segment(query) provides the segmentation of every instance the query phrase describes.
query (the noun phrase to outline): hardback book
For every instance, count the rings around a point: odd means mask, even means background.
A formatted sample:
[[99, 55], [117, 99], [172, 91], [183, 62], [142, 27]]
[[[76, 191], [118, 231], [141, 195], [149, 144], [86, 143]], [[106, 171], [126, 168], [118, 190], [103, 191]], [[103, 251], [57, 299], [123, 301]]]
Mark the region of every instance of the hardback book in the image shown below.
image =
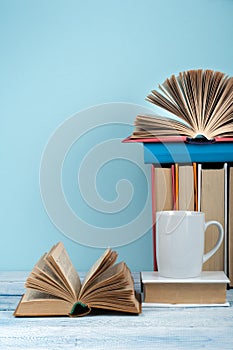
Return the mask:
[[135, 129], [130, 138], [145, 138], [178, 137], [182, 136], [201, 141], [210, 140], [220, 137], [222, 138], [233, 137], [233, 122], [232, 118], [233, 108], [233, 77], [229, 77], [223, 73], [218, 71], [197, 69], [180, 72], [178, 76], [173, 75], [160, 85], [158, 90], [154, 90], [147, 96], [146, 100], [167, 111], [177, 118], [162, 117], [158, 115], [137, 115], [135, 122]]
[[[226, 255], [227, 229], [225, 213], [227, 213], [227, 200], [225, 191], [226, 183], [226, 165], [220, 164], [212, 164], [208, 166], [199, 163], [199, 173], [200, 189], [199, 193], [200, 211], [205, 212], [205, 221], [215, 220], [219, 221], [222, 225], [224, 229], [224, 239], [222, 245], [214, 255], [208, 260], [207, 260], [203, 266], [203, 270], [220, 271], [226, 271]], [[215, 246], [218, 236], [218, 230], [216, 226], [212, 225], [207, 228], [205, 235], [205, 253]]]
[[195, 198], [194, 195], [194, 168], [192, 164], [188, 164], [184, 165], [180, 164], [178, 166], [178, 209], [181, 210], [185, 210], [194, 211]]
[[156, 212], [164, 210], [174, 210], [174, 200], [175, 196], [174, 191], [174, 165], [162, 166], [156, 166], [152, 165], [152, 175], [151, 173], [152, 181], [152, 222], [153, 220], [152, 231], [153, 235], [154, 269], [157, 270], [156, 249]]
[[[149, 164], [158, 164], [185, 163], [194, 163], [192, 162], [201, 163], [226, 162], [233, 162], [233, 138], [223, 139], [221, 141], [216, 139], [213, 143], [192, 143], [185, 140], [170, 141], [169, 142], [167, 138], [163, 139], [149, 139], [151, 140], [143, 139], [137, 140], [136, 142], [142, 142], [143, 144], [144, 159], [144, 163]], [[135, 142], [127, 138], [123, 142]]]
[[14, 316], [82, 316], [90, 313], [92, 309], [102, 309], [137, 314], [141, 313], [141, 302], [138, 298], [134, 290], [134, 282], [130, 270], [124, 262], [115, 263], [117, 258], [117, 253], [110, 249], [106, 249], [102, 256], [98, 259], [87, 274], [82, 283], [77, 272], [74, 267], [62, 242], [59, 242], [51, 248], [51, 250], [43, 255], [36, 264], [27, 279], [25, 284], [26, 290], [19, 303], [14, 313]]
[[155, 168], [154, 166], [153, 188], [153, 192], [152, 196], [154, 203], [153, 208], [154, 206], [155, 211], [170, 210], [172, 210], [174, 206], [172, 183], [172, 166], [162, 167], [156, 166]]
[[168, 306], [175, 305], [187, 306], [198, 305], [220, 305], [224, 306], [229, 305], [226, 298], [226, 291], [229, 280], [223, 271], [203, 271], [199, 277], [178, 279], [174, 278], [168, 278], [160, 276], [158, 272], [152, 271], [143, 271], [141, 274], [141, 282], [143, 294], [143, 306], [149, 305], [154, 306], [164, 305]]

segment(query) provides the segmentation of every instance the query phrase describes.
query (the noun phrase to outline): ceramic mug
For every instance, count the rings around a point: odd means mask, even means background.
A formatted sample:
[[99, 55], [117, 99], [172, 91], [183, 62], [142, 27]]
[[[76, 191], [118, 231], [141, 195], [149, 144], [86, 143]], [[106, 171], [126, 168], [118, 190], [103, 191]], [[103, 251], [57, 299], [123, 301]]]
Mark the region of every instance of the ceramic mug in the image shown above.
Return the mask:
[[[175, 278], [187, 278], [196, 277], [201, 274], [203, 263], [207, 261], [219, 248], [223, 240], [224, 234], [222, 225], [217, 221], [211, 221], [205, 222], [205, 215], [203, 212], [185, 211], [161, 211], [156, 213], [156, 250], [158, 271], [161, 276]], [[205, 231], [209, 225], [216, 225], [219, 232], [218, 240], [214, 248], [205, 254], [204, 253]]]

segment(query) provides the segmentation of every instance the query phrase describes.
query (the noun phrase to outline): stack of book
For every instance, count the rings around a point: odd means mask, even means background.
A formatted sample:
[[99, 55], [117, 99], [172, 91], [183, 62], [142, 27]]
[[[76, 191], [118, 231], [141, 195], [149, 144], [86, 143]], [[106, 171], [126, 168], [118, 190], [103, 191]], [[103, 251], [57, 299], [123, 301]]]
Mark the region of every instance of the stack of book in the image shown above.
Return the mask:
[[[154, 248], [154, 269], [157, 270], [156, 257], [156, 211], [167, 210], [196, 210], [204, 212], [206, 221], [216, 220], [221, 223], [225, 231], [225, 236], [223, 245], [213, 257], [206, 262], [203, 269], [207, 271], [224, 271], [230, 279], [230, 286], [233, 287], [233, 155], [233, 77], [228, 77], [224, 73], [201, 69], [182, 72], [177, 76], [173, 75], [160, 86], [158, 91], [154, 90], [147, 96], [147, 100], [173, 114], [173, 118], [156, 115], [137, 115], [135, 122], [135, 128], [131, 136], [124, 141], [129, 142], [142, 142], [144, 147], [144, 162], [152, 164], [152, 201]], [[216, 243], [217, 232], [215, 227], [209, 227], [206, 232], [205, 248], [207, 252]]]

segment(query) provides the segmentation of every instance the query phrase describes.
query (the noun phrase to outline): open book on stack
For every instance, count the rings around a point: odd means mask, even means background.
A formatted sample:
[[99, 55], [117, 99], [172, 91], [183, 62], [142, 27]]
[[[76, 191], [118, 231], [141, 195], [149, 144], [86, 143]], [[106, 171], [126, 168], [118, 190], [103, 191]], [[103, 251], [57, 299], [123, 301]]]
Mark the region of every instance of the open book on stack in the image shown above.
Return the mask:
[[82, 284], [79, 277], [72, 263], [62, 242], [59, 242], [51, 248], [51, 250], [43, 255], [34, 267], [25, 284], [26, 290], [15, 311], [13, 316], [82, 316], [90, 313], [91, 309], [103, 309], [136, 314], [141, 313], [141, 303], [138, 299], [134, 290], [134, 282], [129, 269], [124, 262], [115, 263], [118, 254], [110, 249], [106, 249], [104, 253], [96, 262], [87, 274]]
[[[143, 142], [144, 162], [152, 165], [153, 242], [154, 250], [154, 269], [157, 270], [156, 255], [156, 225], [155, 216], [157, 210], [200, 210], [206, 213], [206, 220], [217, 220], [222, 223], [225, 231], [224, 243], [216, 254], [204, 266], [204, 270], [224, 270], [229, 276], [231, 281], [229, 285], [233, 286], [233, 194], [233, 174], [232, 170], [233, 160], [233, 78], [223, 73], [209, 69], [198, 69], [180, 72], [177, 76], [173, 75], [169, 78], [156, 90], [151, 91], [146, 100], [170, 113], [173, 117], [163, 117], [159, 115], [140, 115], [136, 116], [134, 132], [123, 142]], [[216, 239], [216, 228], [208, 227], [205, 237], [207, 251]]]
[[154, 90], [148, 95], [146, 100], [166, 110], [178, 118], [162, 117], [158, 115], [137, 115], [135, 122], [135, 129], [130, 138], [133, 139], [147, 138], [156, 139], [175, 137], [180, 141], [184, 137], [190, 139], [195, 139], [200, 141], [213, 140], [218, 141], [218, 139], [223, 140], [224, 138], [233, 137], [233, 77], [229, 77], [219, 71], [197, 69], [182, 72], [177, 76], [173, 75], [158, 87], [160, 91]]

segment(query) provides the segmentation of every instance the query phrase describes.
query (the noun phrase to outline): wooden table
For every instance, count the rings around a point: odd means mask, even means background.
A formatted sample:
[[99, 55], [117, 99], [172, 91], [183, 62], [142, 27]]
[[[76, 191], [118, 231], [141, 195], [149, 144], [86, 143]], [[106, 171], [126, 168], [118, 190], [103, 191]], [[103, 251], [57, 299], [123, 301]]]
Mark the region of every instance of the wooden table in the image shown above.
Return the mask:
[[[78, 318], [67, 318], [63, 317], [51, 318], [14, 318], [12, 314], [24, 290], [23, 284], [29, 272], [0, 272], [0, 350], [17, 349], [50, 349], [54, 350], [65, 349], [154, 349], [209, 349], [213, 350], [228, 349], [233, 350], [233, 290], [227, 291], [227, 298], [230, 303], [230, 307], [187, 308], [145, 308], [140, 316], [116, 315], [97, 315]], [[135, 274], [135, 287], [139, 288], [138, 278], [139, 274]]]

